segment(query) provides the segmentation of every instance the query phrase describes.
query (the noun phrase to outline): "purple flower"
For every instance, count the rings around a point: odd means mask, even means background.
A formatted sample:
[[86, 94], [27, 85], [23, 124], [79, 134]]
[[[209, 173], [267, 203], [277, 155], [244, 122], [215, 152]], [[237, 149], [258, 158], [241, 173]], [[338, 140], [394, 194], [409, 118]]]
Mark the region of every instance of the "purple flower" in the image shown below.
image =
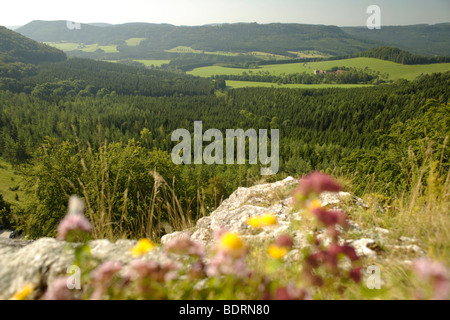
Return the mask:
[[351, 270], [349, 276], [351, 279], [357, 283], [359, 283], [361, 280], [361, 272], [362, 268], [360, 267], [356, 267]]
[[319, 222], [328, 227], [333, 227], [336, 225], [340, 225], [345, 228], [348, 224], [347, 219], [347, 215], [341, 210], [328, 210], [321, 208], [316, 208], [311, 212], [315, 215]]
[[332, 178], [325, 174], [315, 171], [304, 177], [300, 179], [299, 184], [294, 193], [302, 195], [308, 197], [312, 193], [319, 195], [320, 194], [325, 191], [338, 192], [342, 190], [341, 186]]
[[285, 247], [289, 249], [291, 249], [293, 246], [293, 242], [292, 238], [288, 235], [282, 235], [275, 241], [275, 245], [279, 247]]

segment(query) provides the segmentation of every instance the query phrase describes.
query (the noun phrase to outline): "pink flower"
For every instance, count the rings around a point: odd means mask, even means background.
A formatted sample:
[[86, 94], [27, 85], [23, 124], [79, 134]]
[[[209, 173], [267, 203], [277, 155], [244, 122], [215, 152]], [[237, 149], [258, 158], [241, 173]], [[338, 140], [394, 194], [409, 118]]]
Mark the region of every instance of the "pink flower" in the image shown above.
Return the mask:
[[84, 207], [84, 203], [78, 197], [72, 196], [69, 201], [69, 206], [68, 213], [61, 221], [58, 226], [57, 231], [58, 234], [57, 239], [60, 240], [65, 240], [70, 231], [81, 231], [89, 233], [92, 232], [92, 226], [87, 218], [83, 214]]
[[95, 269], [92, 273], [92, 277], [93, 283], [95, 290], [91, 297], [92, 300], [96, 300], [100, 299], [107, 290], [110, 283], [115, 274], [119, 272], [122, 268], [122, 263], [118, 262], [107, 261]]
[[44, 295], [44, 299], [47, 300], [72, 300], [74, 297], [72, 291], [68, 289], [67, 280], [68, 282], [68, 277], [61, 277], [52, 282]]
[[98, 267], [92, 273], [92, 278], [94, 283], [106, 283], [110, 281], [114, 276], [117, 273], [122, 269], [122, 262], [108, 261], [102, 264]]
[[328, 210], [321, 208], [316, 208], [311, 212], [315, 215], [319, 222], [328, 227], [332, 226], [333, 227], [336, 225], [342, 225], [340, 226], [345, 227], [348, 225], [347, 220], [347, 215], [341, 210]]
[[312, 192], [318, 195], [325, 191], [338, 192], [342, 190], [341, 186], [332, 178], [329, 176], [316, 171], [300, 179], [299, 184], [295, 192], [296, 194], [300, 194], [306, 197], [308, 197]]
[[204, 247], [202, 243], [191, 240], [189, 234], [185, 233], [184, 235], [179, 238], [173, 240], [168, 243], [165, 247], [166, 251], [168, 252], [180, 254], [186, 254], [194, 256], [202, 257], [204, 254]]
[[281, 300], [285, 301], [290, 300], [310, 300], [311, 298], [307, 292], [303, 289], [298, 289], [291, 285], [288, 285], [290, 286], [279, 288], [277, 288], [275, 295], [275, 300]]
[[446, 267], [442, 264], [438, 262], [431, 261], [425, 258], [417, 259], [413, 264], [413, 269], [417, 276], [423, 280], [427, 281], [431, 281], [434, 291], [432, 299], [437, 300], [443, 300], [447, 299], [450, 293], [450, 283], [448, 271]]
[[224, 251], [218, 251], [216, 255], [209, 262], [206, 267], [206, 272], [209, 277], [211, 277], [229, 274], [234, 275], [240, 277], [244, 277], [248, 276], [249, 272], [246, 265], [245, 261], [245, 257], [236, 258]]

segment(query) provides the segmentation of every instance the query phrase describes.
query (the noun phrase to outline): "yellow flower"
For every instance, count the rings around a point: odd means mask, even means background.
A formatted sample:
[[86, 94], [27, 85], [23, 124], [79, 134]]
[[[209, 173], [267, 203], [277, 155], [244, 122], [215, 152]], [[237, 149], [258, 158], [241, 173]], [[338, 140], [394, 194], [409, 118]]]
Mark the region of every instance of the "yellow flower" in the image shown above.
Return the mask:
[[322, 208], [322, 202], [320, 200], [316, 199], [312, 201], [308, 204], [308, 207], [309, 211], [312, 211], [316, 209]]
[[29, 284], [27, 284], [14, 294], [11, 298], [11, 300], [24, 300], [32, 293], [34, 289], [33, 285]]
[[219, 241], [219, 247], [220, 249], [225, 251], [234, 255], [239, 255], [243, 252], [244, 246], [244, 244], [241, 239], [236, 233], [230, 232], [225, 232], [227, 233], [223, 234]]
[[288, 252], [288, 248], [285, 247], [281, 247], [276, 245], [273, 245], [269, 247], [268, 252], [271, 257], [275, 259], [282, 259]]
[[130, 254], [134, 257], [139, 257], [149, 252], [154, 249], [155, 245], [148, 239], [142, 239], [138, 241], [138, 242], [134, 247], [130, 249]]
[[251, 226], [255, 228], [260, 228], [277, 224], [277, 220], [275, 216], [272, 214], [268, 214], [266, 215], [257, 217], [253, 217], [247, 220], [246, 223]]

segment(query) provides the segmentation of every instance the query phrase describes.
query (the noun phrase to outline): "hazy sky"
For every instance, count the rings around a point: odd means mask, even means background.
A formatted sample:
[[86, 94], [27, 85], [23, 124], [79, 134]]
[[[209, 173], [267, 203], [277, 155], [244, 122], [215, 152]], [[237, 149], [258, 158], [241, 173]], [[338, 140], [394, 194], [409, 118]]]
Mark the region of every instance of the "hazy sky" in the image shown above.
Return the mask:
[[12, 26], [25, 24], [33, 20], [66, 20], [85, 23], [96, 22], [118, 23], [135, 22], [168, 23], [176, 25], [200, 25], [212, 23], [255, 22], [261, 23], [282, 22], [314, 24], [321, 24], [345, 26], [365, 25], [368, 17], [366, 10], [369, 5], [380, 5], [382, 16], [382, 25], [396, 25], [450, 22], [450, 0], [307, 0], [157, 0], [53, 0], [11, 0], [2, 2], [0, 10], [0, 25]]

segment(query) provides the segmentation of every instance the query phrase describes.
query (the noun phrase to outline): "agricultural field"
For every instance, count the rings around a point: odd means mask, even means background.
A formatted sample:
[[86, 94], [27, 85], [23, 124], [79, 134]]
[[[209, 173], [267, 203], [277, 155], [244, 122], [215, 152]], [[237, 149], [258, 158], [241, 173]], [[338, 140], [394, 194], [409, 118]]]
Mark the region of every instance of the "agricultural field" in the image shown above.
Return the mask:
[[112, 45], [104, 46], [96, 44], [85, 45], [77, 43], [61, 42], [63, 43], [49, 42], [44, 42], [47, 44], [61, 50], [66, 51], [64, 52], [71, 51], [80, 50], [86, 52], [94, 52], [99, 49], [103, 50], [106, 53], [113, 53], [118, 52], [117, 47], [118, 46]]
[[133, 61], [139, 62], [143, 64], [148, 67], [151, 67], [152, 65], [156, 67], [160, 67], [164, 64], [169, 64], [171, 60], [135, 60]]
[[445, 72], [450, 71], [450, 63], [422, 65], [405, 65], [383, 60], [371, 58], [355, 58], [351, 59], [310, 63], [306, 65], [312, 69], [326, 70], [336, 66], [341, 67], [363, 68], [367, 67], [372, 70], [378, 71], [382, 74], [388, 74], [390, 80], [404, 79], [413, 80], [418, 76], [422, 74], [429, 74], [439, 72]]
[[244, 72], [249, 73], [256, 73], [262, 71], [267, 71], [275, 75], [298, 73], [313, 73], [314, 70], [306, 67], [301, 63], [294, 63], [290, 64], [284, 64], [266, 65], [256, 69], [231, 68], [218, 66], [213, 66], [197, 68], [187, 73], [195, 76], [208, 77], [215, 75], [240, 75]]
[[334, 67], [347, 67], [363, 69], [367, 67], [368, 69], [380, 72], [382, 75], [387, 74], [389, 80], [405, 79], [409, 80], [413, 80], [418, 76], [422, 74], [429, 74], [439, 72], [445, 72], [450, 71], [450, 63], [433, 64], [425, 65], [405, 65], [383, 60], [371, 58], [354, 58], [350, 59], [319, 62], [307, 63], [278, 64], [261, 66], [261, 68], [255, 69], [230, 68], [217, 66], [204, 67], [195, 69], [187, 73], [197, 76], [206, 77], [210, 77], [214, 75], [240, 75], [244, 72], [251, 73], [256, 73], [260, 71], [269, 71], [272, 75], [303, 73], [312, 73], [316, 70], [328, 70]]
[[143, 41], [147, 39], [145, 38], [131, 38], [127, 40], [126, 41], [127, 46], [137, 46]]
[[[229, 56], [240, 56], [244, 55], [257, 57], [263, 59], [287, 59], [287, 56], [279, 55], [274, 54], [265, 52], [257, 51], [242, 53], [235, 52], [217, 51], [212, 51], [214, 52], [208, 51], [196, 50], [190, 47], [184, 46], [179, 46], [169, 50], [165, 50], [165, 52], [174, 53], [181, 53], [204, 54], [216, 55]], [[309, 55], [309, 52], [294, 52], [301, 57], [305, 57]], [[318, 55], [314, 55], [314, 57], [322, 57], [324, 56]]]

